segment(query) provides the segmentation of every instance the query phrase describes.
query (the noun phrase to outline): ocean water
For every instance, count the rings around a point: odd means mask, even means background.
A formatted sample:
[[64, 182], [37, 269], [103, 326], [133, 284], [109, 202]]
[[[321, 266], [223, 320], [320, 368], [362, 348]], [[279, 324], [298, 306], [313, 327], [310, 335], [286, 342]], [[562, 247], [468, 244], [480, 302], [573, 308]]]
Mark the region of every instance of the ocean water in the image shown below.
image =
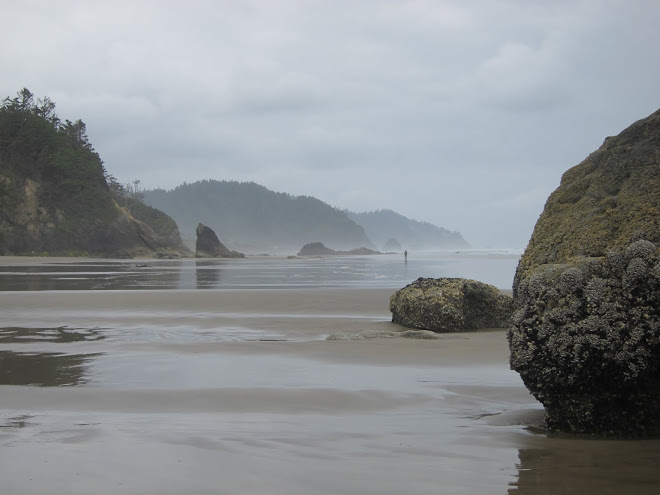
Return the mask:
[[35, 265], [22, 265], [0, 266], [0, 291], [45, 290], [102, 290], [179, 289], [296, 289], [319, 288], [400, 288], [420, 277], [462, 277], [478, 280], [503, 289], [510, 289], [520, 253], [507, 251], [467, 251], [436, 253], [410, 253], [407, 261], [402, 255], [344, 256], [293, 259], [270, 257], [250, 257], [242, 259], [124, 260], [101, 260], [58, 262]]

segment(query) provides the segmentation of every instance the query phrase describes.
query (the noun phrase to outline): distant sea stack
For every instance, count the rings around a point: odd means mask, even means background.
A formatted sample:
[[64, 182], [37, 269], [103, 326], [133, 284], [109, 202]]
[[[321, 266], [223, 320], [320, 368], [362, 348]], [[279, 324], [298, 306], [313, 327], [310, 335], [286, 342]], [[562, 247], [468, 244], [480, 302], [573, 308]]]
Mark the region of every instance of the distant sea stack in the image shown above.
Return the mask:
[[298, 256], [313, 256], [336, 255], [375, 255], [382, 254], [381, 252], [375, 251], [365, 247], [357, 248], [346, 251], [339, 251], [328, 248], [321, 242], [312, 242], [304, 245], [298, 253]]
[[514, 280], [514, 315], [509, 334], [511, 368], [519, 372], [526, 386], [545, 407], [547, 425], [551, 430], [619, 437], [636, 437], [660, 434], [660, 232], [660, 110], [635, 123], [615, 137], [608, 137], [600, 148], [563, 175], [560, 186], [549, 198], [535, 228], [528, 246], [519, 263]]
[[212, 229], [199, 222], [196, 232], [197, 236], [195, 257], [200, 258], [216, 258], [220, 257], [231, 258], [244, 258], [245, 254], [235, 251], [229, 250], [225, 245], [221, 243], [216, 234]]

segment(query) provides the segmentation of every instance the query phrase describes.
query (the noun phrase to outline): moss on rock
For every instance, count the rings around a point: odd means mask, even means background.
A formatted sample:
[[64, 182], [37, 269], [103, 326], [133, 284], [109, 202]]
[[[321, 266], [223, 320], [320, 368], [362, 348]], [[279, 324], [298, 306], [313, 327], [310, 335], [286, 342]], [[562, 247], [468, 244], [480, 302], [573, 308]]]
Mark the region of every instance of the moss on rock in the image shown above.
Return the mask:
[[537, 223], [529, 243], [517, 269], [516, 278], [525, 278], [539, 265], [564, 262], [575, 257], [601, 257], [611, 250], [622, 250], [632, 242], [643, 238], [656, 243], [660, 241], [660, 109], [645, 119], [636, 122], [616, 137], [607, 138], [601, 147], [576, 166], [564, 173], [559, 188], [551, 194]]
[[516, 272], [514, 283], [514, 313], [509, 334], [511, 368], [519, 372], [526, 386], [546, 408], [546, 423], [551, 430], [607, 436], [634, 437], [660, 433], [660, 250], [660, 115], [660, 110], [628, 128], [616, 137], [606, 139], [605, 143], [580, 164], [566, 172], [558, 189], [550, 196]]
[[429, 330], [436, 332], [457, 332], [473, 330], [480, 328], [503, 328], [507, 326], [511, 315], [512, 299], [493, 286], [477, 281], [459, 278], [420, 278], [390, 296], [390, 310], [392, 314], [392, 321], [407, 327]]

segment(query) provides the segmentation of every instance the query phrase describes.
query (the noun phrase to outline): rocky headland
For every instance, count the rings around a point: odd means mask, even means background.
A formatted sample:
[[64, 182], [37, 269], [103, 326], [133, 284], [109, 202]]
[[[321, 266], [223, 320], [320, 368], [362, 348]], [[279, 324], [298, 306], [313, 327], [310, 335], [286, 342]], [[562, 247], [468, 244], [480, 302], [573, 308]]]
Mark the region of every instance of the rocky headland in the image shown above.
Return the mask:
[[560, 186], [548, 199], [517, 269], [514, 281], [514, 315], [509, 334], [511, 368], [519, 372], [526, 386], [545, 407], [547, 424], [550, 430], [616, 437], [637, 437], [660, 433], [660, 230], [660, 110], [635, 123], [615, 137], [608, 137], [600, 148], [563, 175]]
[[55, 104], [47, 98], [35, 100], [30, 90], [24, 89], [14, 98], [6, 98], [0, 107], [0, 255], [35, 255], [94, 256], [124, 258], [142, 255], [151, 256], [157, 254], [175, 256], [190, 254], [182, 242], [175, 222], [165, 214], [143, 204], [137, 197], [127, 197], [125, 189], [105, 170], [102, 160], [89, 141], [86, 132], [86, 125], [80, 120], [62, 122], [54, 112]]

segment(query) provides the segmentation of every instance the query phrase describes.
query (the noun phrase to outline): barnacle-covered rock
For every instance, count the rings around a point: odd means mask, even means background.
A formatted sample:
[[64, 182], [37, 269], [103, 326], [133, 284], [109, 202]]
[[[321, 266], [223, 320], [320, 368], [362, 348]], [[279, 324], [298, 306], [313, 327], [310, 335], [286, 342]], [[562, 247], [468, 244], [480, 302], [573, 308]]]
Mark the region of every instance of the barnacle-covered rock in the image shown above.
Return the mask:
[[477, 281], [460, 278], [420, 278], [390, 296], [390, 310], [392, 314], [392, 321], [407, 327], [429, 330], [436, 332], [458, 332], [486, 328], [504, 328], [508, 326], [511, 315], [512, 298], [493, 286]]
[[[640, 257], [632, 258], [626, 268], [609, 263], [613, 258], [604, 257], [596, 264], [578, 260], [571, 264], [547, 266], [537, 275], [533, 284], [519, 283], [517, 290], [513, 325], [508, 334], [511, 349], [510, 366], [520, 373], [527, 387], [545, 405], [547, 426], [554, 430], [614, 436], [639, 436], [654, 433], [660, 428], [660, 280], [654, 275], [653, 264], [644, 263]], [[571, 278], [580, 271], [582, 284], [571, 285], [564, 283], [567, 276]], [[628, 276], [632, 265], [635, 273], [633, 277]], [[656, 256], [650, 259], [656, 264], [659, 260]]]
[[660, 115], [659, 111], [627, 128], [618, 137], [608, 138], [600, 149], [564, 174], [560, 187], [550, 196], [516, 272], [514, 280], [514, 313], [509, 334], [511, 368], [519, 372], [526, 386], [546, 408], [546, 423], [551, 430], [610, 436], [634, 437], [660, 433], [660, 249]]

